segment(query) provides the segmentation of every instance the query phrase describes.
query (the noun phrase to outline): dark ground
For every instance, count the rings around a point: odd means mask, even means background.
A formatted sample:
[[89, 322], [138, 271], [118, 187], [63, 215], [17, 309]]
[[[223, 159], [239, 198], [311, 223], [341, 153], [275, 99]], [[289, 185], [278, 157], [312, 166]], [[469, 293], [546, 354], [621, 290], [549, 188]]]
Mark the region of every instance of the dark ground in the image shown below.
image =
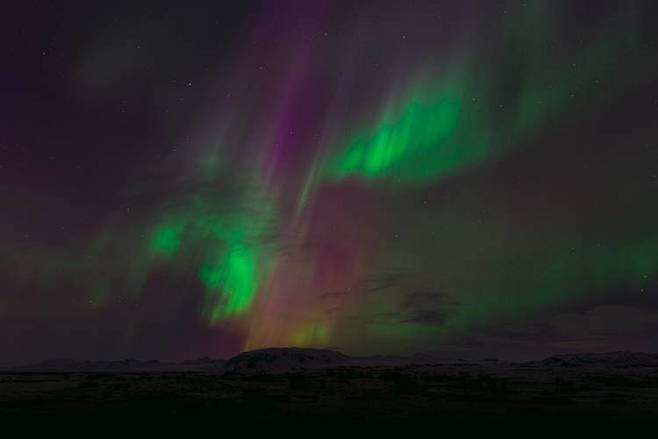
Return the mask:
[[433, 424], [446, 426], [502, 424], [539, 426], [576, 425], [603, 427], [622, 425], [638, 426], [658, 420], [658, 355], [631, 353], [597, 354], [552, 357], [542, 361], [515, 363], [486, 360], [474, 362], [444, 361], [428, 358], [326, 358], [316, 361], [311, 354], [300, 359], [299, 352], [268, 352], [262, 357], [224, 361], [207, 359], [179, 364], [127, 360], [122, 362], [48, 363], [9, 370], [0, 374], [0, 420], [54, 416], [61, 420], [126, 419], [142, 420], [151, 418], [169, 422], [189, 418], [203, 419], [223, 425], [248, 423], [260, 425], [283, 423], [326, 425], [356, 424], [377, 427]]

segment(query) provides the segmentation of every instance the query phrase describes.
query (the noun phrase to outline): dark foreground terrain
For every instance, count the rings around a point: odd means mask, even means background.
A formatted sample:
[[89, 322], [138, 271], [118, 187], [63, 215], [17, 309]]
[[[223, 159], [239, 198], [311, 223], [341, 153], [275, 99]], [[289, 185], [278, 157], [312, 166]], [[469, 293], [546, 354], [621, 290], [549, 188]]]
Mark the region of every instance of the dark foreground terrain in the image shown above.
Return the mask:
[[0, 374], [0, 420], [40, 415], [86, 419], [113, 417], [175, 419], [179, 417], [202, 417], [222, 424], [237, 423], [337, 423], [346, 422], [379, 425], [415, 423], [452, 424], [479, 422], [551, 424], [562, 423], [604, 425], [653, 423], [658, 417], [658, 355], [637, 353], [588, 354], [559, 356], [532, 362], [502, 362], [491, 359], [474, 362], [438, 360], [429, 356], [351, 358], [332, 351], [297, 349], [270, 349], [243, 354], [228, 361], [207, 359], [177, 364], [149, 361], [89, 362], [57, 361], [6, 370]]

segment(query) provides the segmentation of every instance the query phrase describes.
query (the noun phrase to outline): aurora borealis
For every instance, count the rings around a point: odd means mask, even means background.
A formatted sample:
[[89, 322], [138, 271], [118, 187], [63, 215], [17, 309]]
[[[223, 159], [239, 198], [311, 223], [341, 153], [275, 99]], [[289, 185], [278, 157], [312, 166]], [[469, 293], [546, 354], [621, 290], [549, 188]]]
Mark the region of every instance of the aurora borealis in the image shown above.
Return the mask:
[[248, 349], [272, 346], [332, 347], [354, 354], [436, 352], [524, 357], [557, 352], [658, 349], [658, 204], [658, 82], [658, 39], [654, 34], [657, 7], [649, 1], [262, 1], [250, 2], [106, 2], [93, 6], [82, 2], [24, 3], [4, 27], [0, 146], [0, 349], [10, 361], [58, 357], [94, 358], [227, 356]]

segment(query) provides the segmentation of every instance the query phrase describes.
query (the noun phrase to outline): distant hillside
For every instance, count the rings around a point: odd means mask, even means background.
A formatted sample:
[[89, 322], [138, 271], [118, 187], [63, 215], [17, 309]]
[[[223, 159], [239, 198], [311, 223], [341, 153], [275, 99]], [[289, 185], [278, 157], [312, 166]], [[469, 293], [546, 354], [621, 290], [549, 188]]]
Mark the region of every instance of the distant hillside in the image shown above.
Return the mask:
[[409, 356], [378, 355], [363, 357], [351, 357], [334, 350], [289, 347], [285, 348], [269, 348], [244, 352], [226, 360], [206, 357], [177, 363], [135, 359], [117, 360], [80, 361], [69, 359], [57, 359], [26, 365], [0, 369], [9, 372], [166, 372], [259, 373], [283, 373], [308, 369], [331, 368], [335, 366], [356, 367], [386, 367], [434, 365], [456, 368], [470, 366], [504, 369], [521, 365], [531, 368], [571, 370], [588, 370], [646, 368], [658, 368], [658, 354], [637, 352], [586, 353], [555, 355], [539, 361], [515, 362], [500, 361], [489, 358], [477, 361], [467, 362], [461, 359], [451, 359], [422, 353]]
[[270, 348], [244, 352], [230, 359], [226, 363], [226, 368], [232, 371], [262, 371], [266, 370], [271, 371], [292, 370], [306, 368], [313, 368], [331, 366], [344, 362], [350, 358], [346, 355], [332, 350], [301, 348]]
[[645, 353], [641, 352], [620, 351], [622, 352], [565, 354], [557, 355], [546, 358], [541, 363], [548, 366], [564, 366], [568, 367], [602, 365], [621, 367], [629, 367], [658, 366], [658, 354]]

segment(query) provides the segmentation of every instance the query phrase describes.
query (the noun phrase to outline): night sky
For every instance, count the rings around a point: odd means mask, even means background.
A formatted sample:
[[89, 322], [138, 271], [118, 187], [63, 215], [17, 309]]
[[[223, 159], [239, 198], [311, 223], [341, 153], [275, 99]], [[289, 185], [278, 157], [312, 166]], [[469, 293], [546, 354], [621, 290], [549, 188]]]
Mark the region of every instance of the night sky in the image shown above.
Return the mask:
[[2, 5], [0, 25], [0, 364], [55, 358], [97, 359], [136, 358], [180, 359], [232, 355], [243, 350], [274, 346], [331, 347], [353, 355], [437, 352], [455, 356], [526, 358], [566, 352], [658, 349], [658, 8], [653, 1], [269, 1], [252, 2], [136, 1], [23, 1]]

